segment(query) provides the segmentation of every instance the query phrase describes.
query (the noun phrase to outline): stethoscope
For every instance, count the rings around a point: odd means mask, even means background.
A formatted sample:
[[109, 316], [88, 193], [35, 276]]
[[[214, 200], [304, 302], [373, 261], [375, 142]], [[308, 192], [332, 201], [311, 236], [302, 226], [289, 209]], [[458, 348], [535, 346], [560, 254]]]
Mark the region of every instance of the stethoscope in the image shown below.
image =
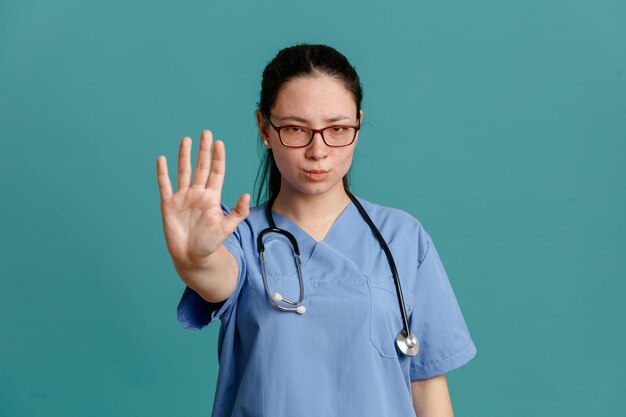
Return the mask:
[[[267, 202], [266, 215], [269, 227], [261, 231], [257, 238], [257, 242], [265, 290], [267, 296], [273, 306], [280, 311], [289, 312], [295, 312], [302, 315], [306, 310], [302, 303], [304, 296], [304, 284], [302, 274], [302, 268], [298, 243], [294, 236], [286, 230], [278, 228], [273, 220], [272, 209], [273, 199]], [[269, 233], [278, 233], [286, 237], [291, 243], [294, 253], [299, 283], [300, 292], [298, 301], [289, 300], [278, 293], [271, 293], [269, 287], [265, 269], [263, 237]], [[409, 328], [406, 311], [398, 274], [394, 260], [386, 242], [363, 207], [353, 194], [346, 192], [376, 237], [385, 253], [393, 275], [400, 311], [403, 323], [403, 328], [396, 337], [396, 345], [402, 353], [408, 356], [416, 356], [420, 347], [416, 336], [411, 333]], [[280, 302], [288, 305], [277, 304]]]

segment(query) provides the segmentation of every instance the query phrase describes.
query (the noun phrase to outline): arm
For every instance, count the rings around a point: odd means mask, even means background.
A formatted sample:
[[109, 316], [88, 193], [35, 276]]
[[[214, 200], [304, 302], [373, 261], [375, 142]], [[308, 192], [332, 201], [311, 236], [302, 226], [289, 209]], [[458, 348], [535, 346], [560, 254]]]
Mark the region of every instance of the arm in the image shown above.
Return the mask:
[[181, 265], [174, 260], [174, 266], [178, 274], [183, 282], [201, 296], [205, 301], [213, 303], [218, 303], [227, 299], [234, 291], [236, 286], [239, 269], [236, 261], [232, 254], [222, 244], [217, 250], [202, 261], [194, 264], [189, 263]]
[[414, 409], [417, 417], [453, 417], [453, 411], [446, 378], [445, 374], [439, 376], [423, 380], [417, 380], [411, 382]]

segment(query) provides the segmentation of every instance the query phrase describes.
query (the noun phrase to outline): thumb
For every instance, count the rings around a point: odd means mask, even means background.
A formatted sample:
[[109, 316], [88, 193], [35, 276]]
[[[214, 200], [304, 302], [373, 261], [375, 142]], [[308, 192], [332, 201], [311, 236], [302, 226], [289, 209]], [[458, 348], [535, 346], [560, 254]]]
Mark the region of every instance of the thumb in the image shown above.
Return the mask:
[[222, 228], [226, 236], [228, 236], [233, 233], [236, 228], [249, 214], [250, 195], [246, 193], [240, 196], [235, 207], [223, 220], [222, 224]]

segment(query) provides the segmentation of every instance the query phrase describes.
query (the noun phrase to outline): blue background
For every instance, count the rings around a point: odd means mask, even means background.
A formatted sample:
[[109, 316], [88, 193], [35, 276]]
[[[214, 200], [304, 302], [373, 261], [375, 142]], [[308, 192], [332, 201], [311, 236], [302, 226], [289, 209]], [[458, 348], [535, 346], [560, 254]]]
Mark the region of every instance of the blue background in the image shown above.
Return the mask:
[[200, 332], [184, 331], [176, 321], [175, 310], [184, 286], [173, 269], [162, 235], [155, 158], [166, 154], [172, 174], [181, 137], [194, 138], [194, 161], [201, 129], [209, 128], [226, 143], [228, 165], [223, 202], [231, 207], [241, 193], [251, 192], [259, 159], [254, 118], [262, 69], [280, 48], [299, 42], [328, 43], [347, 55], [361, 76], [364, 87], [364, 123], [353, 167], [353, 190], [367, 200], [404, 209], [418, 218], [435, 241], [479, 352], [470, 364], [448, 375], [456, 416], [611, 416], [623, 413], [626, 333], [624, 329], [626, 173], [626, 2], [615, 0], [439, 1], [435, 2], [235, 1], [54, 1], [0, 2], [0, 303], [0, 416], [209, 416], [217, 374], [216, 323]]

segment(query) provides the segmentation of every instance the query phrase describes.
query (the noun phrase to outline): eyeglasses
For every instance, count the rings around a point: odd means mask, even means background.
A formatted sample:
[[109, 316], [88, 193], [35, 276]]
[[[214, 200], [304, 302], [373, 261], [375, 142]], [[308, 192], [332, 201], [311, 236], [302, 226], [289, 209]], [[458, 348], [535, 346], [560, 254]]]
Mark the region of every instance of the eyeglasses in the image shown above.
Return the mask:
[[360, 128], [360, 122], [358, 126], [338, 125], [334, 125], [326, 127], [322, 129], [314, 129], [306, 127], [294, 125], [277, 126], [273, 124], [269, 117], [264, 114], [263, 116], [269, 124], [277, 133], [282, 144], [287, 147], [298, 148], [308, 146], [312, 141], [315, 133], [320, 133], [325, 144], [330, 147], [338, 147], [349, 146], [354, 142], [357, 133]]

